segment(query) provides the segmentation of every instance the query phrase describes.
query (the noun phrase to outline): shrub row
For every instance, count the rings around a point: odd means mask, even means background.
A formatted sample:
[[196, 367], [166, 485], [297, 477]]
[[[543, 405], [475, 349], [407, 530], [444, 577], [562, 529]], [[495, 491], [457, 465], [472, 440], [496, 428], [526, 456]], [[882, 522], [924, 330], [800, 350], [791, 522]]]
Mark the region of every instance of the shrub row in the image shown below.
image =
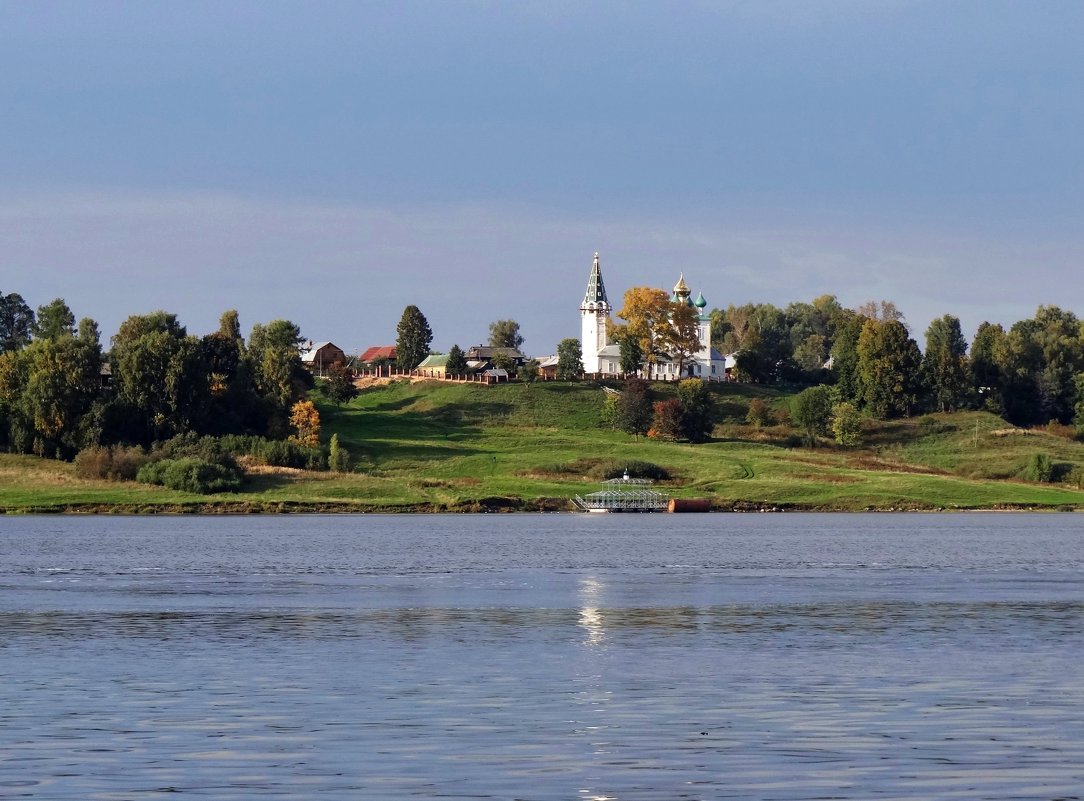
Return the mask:
[[240, 487], [242, 478], [240, 470], [235, 466], [193, 458], [164, 459], [146, 464], [138, 470], [137, 480], [143, 483], [158, 485], [179, 491], [203, 494], [237, 491]]
[[119, 480], [135, 480], [139, 469], [148, 462], [150, 457], [138, 446], [129, 447], [119, 446], [92, 446], [79, 451], [74, 460], [74, 468], [77, 476], [90, 479]]
[[196, 458], [211, 462], [217, 462], [225, 458], [249, 457], [262, 464], [273, 466], [315, 470], [327, 470], [327, 456], [324, 449], [304, 447], [295, 442], [287, 440], [272, 440], [257, 436], [229, 435], [218, 437], [198, 437], [188, 433], [155, 445], [154, 453], [157, 458]]

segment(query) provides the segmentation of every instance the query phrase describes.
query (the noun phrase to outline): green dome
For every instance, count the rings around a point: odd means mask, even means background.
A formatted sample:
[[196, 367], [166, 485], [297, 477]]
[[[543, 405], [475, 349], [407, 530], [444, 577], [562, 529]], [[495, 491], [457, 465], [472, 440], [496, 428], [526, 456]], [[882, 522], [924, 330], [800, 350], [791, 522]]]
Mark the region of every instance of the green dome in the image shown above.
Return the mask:
[[694, 302], [694, 306], [703, 310], [708, 304], [701, 291]]

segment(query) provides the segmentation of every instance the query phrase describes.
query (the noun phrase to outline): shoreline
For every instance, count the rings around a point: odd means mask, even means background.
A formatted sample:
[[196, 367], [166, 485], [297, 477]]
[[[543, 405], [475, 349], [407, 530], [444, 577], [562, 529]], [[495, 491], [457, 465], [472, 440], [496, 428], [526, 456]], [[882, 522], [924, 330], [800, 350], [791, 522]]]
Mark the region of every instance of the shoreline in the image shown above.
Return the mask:
[[[245, 501], [197, 502], [189, 504], [120, 504], [78, 503], [17, 507], [0, 507], [0, 516], [182, 516], [375, 515], [521, 514], [560, 514], [587, 515], [565, 499], [543, 498], [530, 500], [511, 498], [491, 498], [453, 505], [425, 503], [390, 506], [319, 502], [309, 503], [291, 501], [249, 502]], [[998, 504], [991, 506], [961, 506], [949, 507], [921, 504], [873, 506], [854, 508], [840, 506], [737, 502], [728, 504], [713, 504], [708, 512], [676, 514], [767, 514], [799, 513], [854, 514], [931, 513], [935, 514], [970, 513], [1063, 513], [1084, 512], [1084, 507], [1067, 505]], [[608, 514], [668, 514], [664, 512], [612, 512]]]

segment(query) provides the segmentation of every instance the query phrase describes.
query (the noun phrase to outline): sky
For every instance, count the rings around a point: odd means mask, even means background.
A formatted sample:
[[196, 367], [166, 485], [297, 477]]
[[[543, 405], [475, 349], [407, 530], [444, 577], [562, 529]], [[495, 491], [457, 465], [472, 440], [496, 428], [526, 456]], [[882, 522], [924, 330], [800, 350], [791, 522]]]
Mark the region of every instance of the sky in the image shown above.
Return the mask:
[[1084, 313], [1084, 3], [897, 0], [614, 2], [280, 2], [0, 2], [0, 293], [19, 292], [33, 307], [63, 296], [78, 317], [93, 316], [108, 338], [129, 314], [171, 310], [197, 335], [214, 330], [222, 310], [238, 309], [243, 330], [278, 317], [293, 320], [308, 339], [332, 341], [349, 352], [395, 341], [395, 325], [408, 303], [422, 308], [439, 350], [484, 342], [494, 319], [517, 319], [531, 355], [551, 354], [562, 337], [579, 337], [579, 307], [596, 250], [613, 304], [632, 286], [672, 287], [680, 274], [715, 307], [754, 302], [789, 303], [834, 293], [845, 306], [887, 298], [899, 306], [919, 343], [930, 319], [957, 314], [969, 338], [982, 320], [1012, 324], [1046, 303]]

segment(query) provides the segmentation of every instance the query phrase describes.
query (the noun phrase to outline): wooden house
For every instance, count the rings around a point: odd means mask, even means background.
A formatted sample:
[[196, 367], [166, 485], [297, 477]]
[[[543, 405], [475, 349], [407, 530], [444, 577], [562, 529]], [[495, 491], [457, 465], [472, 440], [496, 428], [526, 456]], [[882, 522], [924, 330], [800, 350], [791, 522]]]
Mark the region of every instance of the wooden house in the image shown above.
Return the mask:
[[310, 341], [301, 349], [300, 354], [303, 365], [315, 376], [325, 377], [329, 368], [333, 365], [346, 363], [346, 356], [343, 350], [330, 342], [315, 342]]

